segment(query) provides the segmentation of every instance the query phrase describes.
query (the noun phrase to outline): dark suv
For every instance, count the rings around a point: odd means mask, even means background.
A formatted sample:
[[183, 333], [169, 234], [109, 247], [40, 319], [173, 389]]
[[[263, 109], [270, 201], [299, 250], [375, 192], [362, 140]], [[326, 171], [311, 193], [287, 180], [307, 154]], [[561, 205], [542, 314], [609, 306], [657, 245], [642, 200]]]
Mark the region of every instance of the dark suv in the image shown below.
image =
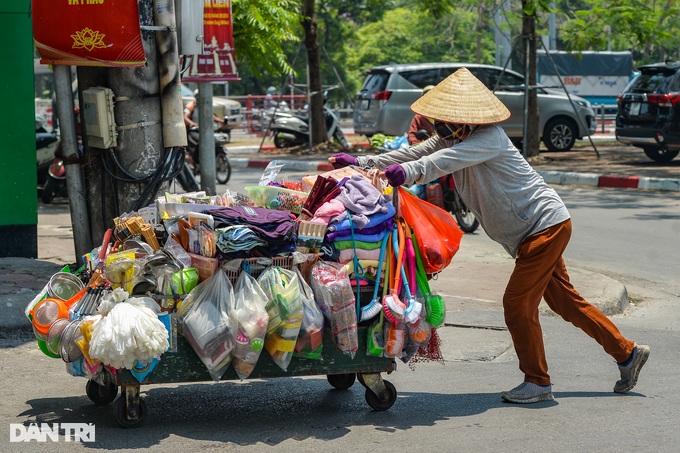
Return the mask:
[[657, 162], [669, 162], [680, 153], [680, 62], [668, 62], [645, 65], [638, 68], [640, 75], [630, 82], [618, 98], [618, 111], [616, 119], [616, 137], [619, 142], [642, 148], [648, 157]]

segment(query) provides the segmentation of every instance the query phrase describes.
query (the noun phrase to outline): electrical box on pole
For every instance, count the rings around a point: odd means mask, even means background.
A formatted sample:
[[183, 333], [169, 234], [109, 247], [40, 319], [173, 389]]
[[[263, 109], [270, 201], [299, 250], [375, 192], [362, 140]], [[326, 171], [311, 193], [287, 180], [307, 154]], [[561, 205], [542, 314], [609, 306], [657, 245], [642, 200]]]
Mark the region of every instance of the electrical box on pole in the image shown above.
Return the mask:
[[204, 53], [204, 26], [203, 22], [204, 16], [204, 2], [195, 0], [175, 0], [176, 21], [178, 38], [178, 47], [180, 55], [198, 55]]
[[98, 87], [92, 87], [83, 91], [83, 105], [84, 111], [82, 117], [86, 125], [87, 141], [88, 145], [97, 148], [105, 149], [112, 148], [117, 146], [117, 135], [114, 117], [113, 100], [114, 95], [112, 90], [108, 88]]

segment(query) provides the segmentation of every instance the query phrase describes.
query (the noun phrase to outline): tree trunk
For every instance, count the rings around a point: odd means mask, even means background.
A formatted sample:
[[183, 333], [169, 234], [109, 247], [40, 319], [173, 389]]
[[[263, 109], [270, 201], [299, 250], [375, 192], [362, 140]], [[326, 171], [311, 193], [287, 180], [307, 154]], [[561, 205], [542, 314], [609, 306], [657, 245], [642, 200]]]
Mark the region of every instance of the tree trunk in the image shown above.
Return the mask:
[[524, 144], [524, 157], [538, 156], [540, 143], [539, 116], [536, 87], [537, 83], [537, 58], [535, 12], [528, 14], [526, 13], [527, 0], [522, 0], [523, 12], [522, 34], [524, 46], [523, 50], [525, 74], [525, 83], [529, 86], [525, 124], [526, 126]]
[[305, 32], [305, 45], [307, 50], [308, 64], [308, 75], [309, 103], [310, 108], [309, 113], [311, 137], [311, 144], [314, 145], [325, 142], [327, 139], [325, 119], [323, 109], [323, 97], [321, 80], [320, 61], [320, 54], [318, 40], [318, 33], [315, 12], [315, 0], [303, 0], [303, 15], [304, 19], [302, 24]]
[[477, 11], [478, 15], [476, 27], [476, 63], [482, 63], [482, 41], [484, 29], [484, 18], [486, 13], [486, 9], [484, 4], [480, 1]]

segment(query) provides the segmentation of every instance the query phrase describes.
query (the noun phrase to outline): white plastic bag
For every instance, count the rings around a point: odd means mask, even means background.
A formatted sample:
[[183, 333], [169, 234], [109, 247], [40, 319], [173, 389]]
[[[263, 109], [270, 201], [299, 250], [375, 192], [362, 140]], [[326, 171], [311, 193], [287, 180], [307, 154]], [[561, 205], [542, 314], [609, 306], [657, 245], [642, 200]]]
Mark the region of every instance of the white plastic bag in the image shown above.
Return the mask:
[[263, 347], [269, 319], [268, 313], [265, 308], [268, 299], [255, 278], [243, 270], [236, 283], [234, 292], [235, 296], [235, 316], [237, 323], [236, 345], [233, 354], [233, 366], [240, 379], [246, 379], [252, 372], [258, 360]]
[[231, 362], [233, 349], [235, 345], [236, 327], [236, 321], [232, 318], [233, 313], [234, 295], [232, 286], [224, 270], [218, 269], [216, 273], [205, 282], [208, 282], [189, 309], [183, 319], [182, 332], [208, 370], [212, 378], [217, 381], [221, 378]]
[[[94, 324], [89, 346], [89, 354], [92, 359], [100, 360], [104, 364], [117, 369], [124, 368], [131, 369], [136, 361], [147, 363], [154, 359], [158, 359], [169, 348], [168, 332], [165, 326], [158, 318], [157, 313], [147, 307], [147, 301], [131, 298], [112, 305], [106, 316]], [[119, 297], [123, 293], [118, 293]]]
[[310, 285], [313, 291], [316, 301], [324, 315], [329, 321], [335, 342], [339, 350], [353, 358], [358, 348], [357, 320], [354, 295], [348, 275], [342, 264], [319, 261], [312, 268]]

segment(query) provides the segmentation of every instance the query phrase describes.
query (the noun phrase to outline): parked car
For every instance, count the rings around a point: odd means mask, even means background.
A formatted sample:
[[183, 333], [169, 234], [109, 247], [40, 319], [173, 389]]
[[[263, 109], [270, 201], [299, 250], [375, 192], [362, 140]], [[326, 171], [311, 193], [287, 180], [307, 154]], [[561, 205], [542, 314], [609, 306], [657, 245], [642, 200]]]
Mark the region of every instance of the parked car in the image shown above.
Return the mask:
[[[235, 100], [220, 96], [213, 96], [213, 110], [214, 114], [221, 118], [227, 117], [230, 128], [239, 128], [243, 126], [243, 116], [241, 103]], [[196, 99], [194, 93], [190, 88], [183, 84], [181, 88], [182, 92], [183, 104], [184, 105]]]
[[[508, 135], [516, 144], [521, 143], [524, 135], [524, 76], [513, 71], [490, 65], [458, 63], [419, 63], [376, 66], [368, 71], [362, 87], [356, 96], [353, 125], [356, 133], [370, 136], [380, 133], [387, 135], [402, 135], [407, 132], [413, 114], [409, 107], [421, 94], [426, 85], [435, 85], [461, 67], [466, 67], [481, 81], [498, 96], [511, 112], [511, 117], [501, 124]], [[571, 95], [572, 103], [563, 91], [538, 87], [539, 129], [543, 142], [550, 151], [566, 151], [572, 148], [576, 140], [595, 132], [597, 124], [595, 114], [588, 101], [580, 97]]]
[[630, 82], [618, 98], [618, 112], [616, 118], [616, 137], [619, 142], [642, 148], [645, 154], [651, 159], [657, 162], [668, 162], [675, 158], [680, 152], [680, 62], [668, 62], [645, 65], [638, 68], [640, 74]]

